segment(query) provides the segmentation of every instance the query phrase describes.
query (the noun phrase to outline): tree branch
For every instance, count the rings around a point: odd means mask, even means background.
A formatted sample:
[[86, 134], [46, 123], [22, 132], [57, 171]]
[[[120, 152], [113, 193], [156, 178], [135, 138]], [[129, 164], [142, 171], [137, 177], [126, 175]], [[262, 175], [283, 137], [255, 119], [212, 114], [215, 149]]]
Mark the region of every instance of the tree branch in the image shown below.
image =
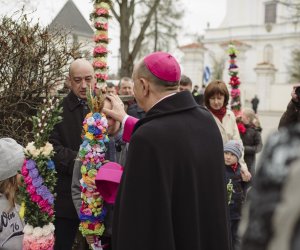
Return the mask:
[[145, 21], [144, 22], [140, 30], [140, 32], [137, 38], [132, 51], [131, 54], [132, 59], [134, 60], [139, 50], [141, 45], [144, 38], [145, 32], [149, 25], [152, 17], [158, 6], [160, 2], [160, 0], [155, 0], [155, 1], [152, 7], [149, 11]]
[[[120, 24], [120, 17], [115, 10], [113, 6], [112, 5], [111, 10], [113, 15]], [[120, 8], [120, 4], [118, 0], [117, 1], [119, 5]]]
[[134, 23], [134, 18], [135, 4], [135, 0], [131, 0], [129, 10], [129, 16], [131, 17], [131, 21], [129, 29], [129, 34], [131, 34], [133, 28], [135, 21]]

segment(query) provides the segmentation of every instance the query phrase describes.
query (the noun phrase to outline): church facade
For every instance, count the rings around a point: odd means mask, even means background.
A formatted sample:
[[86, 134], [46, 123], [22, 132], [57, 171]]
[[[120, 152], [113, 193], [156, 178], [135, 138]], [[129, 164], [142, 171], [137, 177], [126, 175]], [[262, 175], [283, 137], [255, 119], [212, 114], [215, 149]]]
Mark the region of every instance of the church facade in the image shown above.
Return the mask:
[[[290, 80], [289, 67], [292, 63], [292, 54], [295, 49], [299, 49], [300, 25], [297, 21], [293, 20], [294, 9], [285, 4], [281, 4], [277, 1], [263, 0], [227, 0], [227, 11], [224, 20], [218, 28], [212, 29], [206, 29], [202, 43], [197, 45], [195, 44], [179, 47], [184, 55], [182, 59], [183, 70], [185, 74], [190, 75], [195, 84], [201, 85], [203, 77], [203, 70], [208, 67], [214, 74], [218, 67], [223, 66], [222, 78], [226, 83], [229, 81], [228, 68], [229, 57], [227, 53], [228, 45], [233, 43], [239, 52], [236, 62], [239, 67], [239, 75], [241, 82], [240, 87], [241, 91], [242, 105], [246, 106], [250, 106], [250, 101], [256, 94], [260, 100], [259, 110], [266, 111], [281, 111], [285, 109], [290, 99], [290, 95], [293, 84]], [[286, 0], [287, 4], [293, 2]]]

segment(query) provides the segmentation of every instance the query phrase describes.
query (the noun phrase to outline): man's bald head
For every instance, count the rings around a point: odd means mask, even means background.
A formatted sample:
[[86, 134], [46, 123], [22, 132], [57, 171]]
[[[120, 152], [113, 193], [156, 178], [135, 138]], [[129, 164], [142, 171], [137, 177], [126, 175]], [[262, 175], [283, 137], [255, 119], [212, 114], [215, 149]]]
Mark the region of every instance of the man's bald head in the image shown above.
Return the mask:
[[90, 86], [93, 90], [95, 85], [94, 71], [93, 67], [91, 63], [85, 59], [76, 59], [75, 61], [71, 63], [69, 70], [69, 74], [70, 88], [77, 97], [81, 99], [86, 99], [86, 88]]
[[74, 70], [75, 68], [75, 70], [79, 68], [85, 67], [90, 69], [90, 70], [94, 71], [92, 64], [87, 60], [83, 58], [81, 58], [74, 60], [71, 64], [69, 70], [69, 75], [71, 76], [73, 74]]

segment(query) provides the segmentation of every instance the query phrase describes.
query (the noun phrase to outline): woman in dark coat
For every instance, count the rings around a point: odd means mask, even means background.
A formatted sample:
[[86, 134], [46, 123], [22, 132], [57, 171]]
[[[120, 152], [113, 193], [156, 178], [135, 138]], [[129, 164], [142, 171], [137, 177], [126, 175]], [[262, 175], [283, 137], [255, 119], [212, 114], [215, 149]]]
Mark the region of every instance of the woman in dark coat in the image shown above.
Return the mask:
[[[260, 127], [258, 119], [252, 109], [247, 109], [247, 108], [243, 110], [241, 120], [238, 124], [238, 128], [240, 133], [240, 136], [244, 146], [244, 159], [253, 178], [255, 174], [255, 168], [256, 154], [260, 152], [262, 149], [261, 127]], [[252, 185], [251, 181], [247, 182], [242, 182], [244, 193], [246, 195], [248, 188]]]
[[262, 130], [259, 124], [258, 119], [252, 109], [245, 108], [243, 111], [241, 119], [241, 124], [238, 125], [241, 138], [243, 142], [244, 148], [244, 159], [252, 176], [255, 174], [255, 164], [256, 154], [260, 152], [262, 149], [262, 143], [261, 132]]

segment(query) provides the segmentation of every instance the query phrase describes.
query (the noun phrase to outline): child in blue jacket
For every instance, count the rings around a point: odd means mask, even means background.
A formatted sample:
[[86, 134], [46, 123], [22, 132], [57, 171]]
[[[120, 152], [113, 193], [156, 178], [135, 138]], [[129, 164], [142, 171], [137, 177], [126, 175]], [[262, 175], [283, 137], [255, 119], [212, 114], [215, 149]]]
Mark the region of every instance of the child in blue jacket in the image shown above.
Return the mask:
[[228, 199], [228, 203], [230, 215], [230, 226], [231, 234], [233, 249], [235, 250], [239, 249], [240, 242], [239, 238], [237, 234], [238, 227], [241, 216], [241, 212], [242, 206], [244, 199], [244, 195], [242, 185], [241, 167], [238, 161], [241, 158], [243, 150], [243, 147], [239, 141], [233, 140], [229, 140], [224, 146], [225, 170], [225, 174], [227, 187]]

